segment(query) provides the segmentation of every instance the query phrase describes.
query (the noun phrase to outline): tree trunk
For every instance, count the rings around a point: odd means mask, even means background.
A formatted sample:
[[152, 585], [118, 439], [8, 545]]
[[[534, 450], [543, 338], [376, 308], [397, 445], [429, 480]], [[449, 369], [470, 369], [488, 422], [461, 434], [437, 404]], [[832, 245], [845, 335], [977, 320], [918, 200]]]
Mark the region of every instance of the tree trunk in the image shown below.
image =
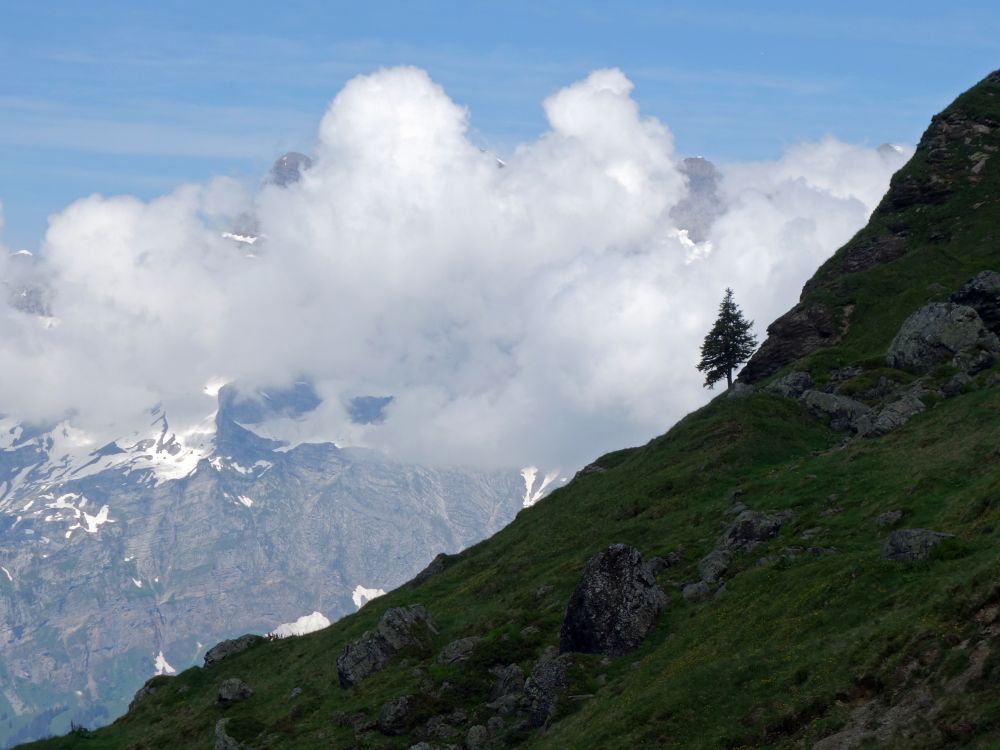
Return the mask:
[[731, 369], [727, 369], [727, 389], [732, 387], [732, 371]]

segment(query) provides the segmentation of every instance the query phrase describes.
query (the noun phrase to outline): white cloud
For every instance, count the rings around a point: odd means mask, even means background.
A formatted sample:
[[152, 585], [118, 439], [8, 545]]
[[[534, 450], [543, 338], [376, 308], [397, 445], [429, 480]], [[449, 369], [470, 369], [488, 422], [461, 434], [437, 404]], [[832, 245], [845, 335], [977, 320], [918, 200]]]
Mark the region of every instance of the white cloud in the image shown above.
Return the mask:
[[[669, 129], [639, 113], [629, 80], [618, 70], [601, 70], [549, 97], [543, 105], [551, 130], [506, 156], [503, 169], [468, 138], [468, 114], [420, 69], [396, 68], [354, 78], [334, 99], [319, 126], [313, 166], [299, 183], [248, 194], [232, 179], [185, 187], [152, 202], [90, 195], [53, 217], [39, 258], [60, 325], [44, 329], [36, 319], [5, 307], [0, 312], [0, 411], [34, 419], [73, 412], [80, 427], [113, 438], [150, 406], [162, 401], [175, 426], [199, 420], [214, 408], [202, 389], [221, 372], [248, 384], [281, 385], [309, 375], [326, 401], [297, 432], [374, 446], [420, 461], [518, 466], [576, 466], [603, 451], [645, 441], [706, 398], [693, 364], [724, 287], [731, 284], [746, 312], [763, 326], [792, 303], [812, 270], [864, 223], [903, 158], [829, 139], [794, 147], [778, 162], [722, 166], [726, 210], [697, 254], [679, 237], [669, 211], [688, 191]], [[352, 395], [395, 395], [382, 424], [352, 425], [343, 405]], [[248, 249], [220, 237], [251, 211], [267, 241]]]

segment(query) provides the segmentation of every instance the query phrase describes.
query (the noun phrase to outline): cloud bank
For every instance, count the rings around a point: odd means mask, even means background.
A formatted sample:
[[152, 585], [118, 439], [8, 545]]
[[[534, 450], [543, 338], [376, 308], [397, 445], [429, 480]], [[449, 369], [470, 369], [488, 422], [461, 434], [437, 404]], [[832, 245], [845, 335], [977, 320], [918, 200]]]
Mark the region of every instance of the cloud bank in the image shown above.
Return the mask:
[[[56, 214], [29, 271], [51, 307], [41, 313], [0, 305], [0, 412], [39, 422], [71, 414], [74, 425], [102, 440], [126, 433], [155, 404], [162, 403], [175, 428], [201, 421], [215, 406], [204, 385], [234, 379], [249, 391], [310, 379], [324, 402], [306, 417], [271, 427], [297, 437], [379, 448], [406, 459], [445, 464], [576, 466], [606, 450], [645, 441], [706, 399], [696, 365], [699, 345], [727, 285], [760, 330], [793, 303], [805, 278], [866, 220], [910, 150], [853, 146], [831, 139], [795, 146], [776, 162], [722, 165], [715, 203], [724, 207], [702, 244], [693, 243], [670, 215], [691, 186], [667, 125], [639, 113], [629, 80], [618, 70], [600, 70], [552, 95], [543, 104], [550, 130], [499, 160], [469, 139], [469, 115], [420, 69], [396, 68], [356, 77], [335, 97], [319, 126], [312, 167], [290, 186], [267, 184], [256, 192], [229, 178], [185, 187], [152, 201], [92, 195]], [[352, 397], [392, 395], [381, 420], [359, 425], [350, 418]], [[264, 239], [251, 247], [221, 237], [250, 216]], [[3, 252], [0, 271], [13, 289], [19, 258]]]

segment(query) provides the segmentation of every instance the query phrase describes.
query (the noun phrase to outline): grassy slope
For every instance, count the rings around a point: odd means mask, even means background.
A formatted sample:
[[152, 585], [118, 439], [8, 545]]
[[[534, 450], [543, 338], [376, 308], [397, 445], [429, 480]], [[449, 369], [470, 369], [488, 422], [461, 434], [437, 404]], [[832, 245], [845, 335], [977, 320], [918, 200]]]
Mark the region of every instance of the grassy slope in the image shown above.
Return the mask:
[[[605, 663], [595, 656], [577, 658], [570, 695], [594, 696], [562, 702], [562, 716], [546, 731], [512, 735], [509, 742], [530, 747], [790, 747], [824, 736], [844, 723], [852, 706], [871, 695], [886, 696], [905, 687], [899, 666], [918, 662], [917, 676], [928, 673], [941, 710], [906, 747], [984, 747], [1000, 745], [1000, 659], [990, 658], [983, 676], [955, 695], [943, 695], [942, 682], [965, 669], [969, 653], [959, 646], [981, 630], [973, 615], [984, 603], [1000, 597], [1000, 456], [1000, 386], [986, 387], [984, 372], [965, 395], [939, 402], [886, 438], [850, 441], [805, 414], [796, 403], [771, 396], [719, 397], [646, 446], [602, 458], [608, 472], [582, 477], [520, 515], [506, 530], [460, 555], [419, 590], [398, 589], [320, 633], [257, 647], [210, 670], [194, 669], [167, 680], [137, 710], [90, 737], [83, 733], [34, 744], [40, 748], [211, 747], [215, 720], [229, 715], [231, 734], [253, 740], [254, 747], [408, 747], [415, 738], [356, 737], [331, 719], [335, 711], [361, 711], [374, 718], [385, 699], [419, 691], [414, 667], [453, 687], [422, 705], [425, 717], [461, 706], [480, 722], [492, 664], [518, 661], [527, 672], [543, 647], [555, 643], [563, 609], [587, 558], [613, 541], [634, 544], [647, 556], [683, 549], [683, 562], [659, 577], [672, 598], [655, 632], [635, 655]], [[840, 344], [795, 364], [821, 378], [829, 368], [862, 361], [874, 369], [901, 320], [926, 300], [941, 299], [978, 270], [1000, 267], [998, 169], [985, 169], [981, 183], [964, 179], [969, 154], [960, 146], [949, 156], [956, 187], [948, 203], [880, 215], [853, 242], [902, 220], [909, 226], [908, 253], [892, 263], [847, 277], [838, 271], [838, 254], [820, 270], [808, 294], [832, 303], [855, 305], [850, 331]], [[423, 602], [442, 631], [433, 648], [404, 655], [353, 691], [339, 689], [334, 660], [344, 644], [372, 626], [387, 607]], [[755, 509], [795, 511], [778, 538], [734, 561], [737, 571], [722, 596], [701, 604], [685, 603], [671, 584], [693, 579], [696, 562], [712, 548], [738, 487], [743, 501]], [[875, 527], [874, 516], [897, 507], [907, 512], [901, 525], [950, 531], [959, 537], [931, 562], [901, 566], [878, 559], [887, 533]], [[487, 637], [470, 662], [444, 668], [433, 659], [440, 646], [467, 634]], [[212, 704], [219, 682], [237, 675], [255, 688], [254, 698], [223, 711]], [[756, 559], [791, 545], [838, 547], [840, 554], [796, 559], [758, 568]], [[982, 84], [955, 105], [1000, 119], [996, 84]], [[903, 172], [919, 175], [929, 167], [922, 151]], [[822, 528], [809, 543], [798, 540], [803, 530]], [[537, 598], [539, 586], [554, 588]]]

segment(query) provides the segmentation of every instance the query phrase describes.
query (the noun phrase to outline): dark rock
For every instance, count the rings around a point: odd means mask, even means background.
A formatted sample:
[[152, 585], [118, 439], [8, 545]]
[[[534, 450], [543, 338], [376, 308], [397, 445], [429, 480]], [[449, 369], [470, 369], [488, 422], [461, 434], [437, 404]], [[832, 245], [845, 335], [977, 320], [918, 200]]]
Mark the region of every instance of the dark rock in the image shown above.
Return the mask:
[[871, 414], [871, 409], [867, 406], [846, 396], [825, 393], [821, 391], [811, 390], [804, 393], [801, 400], [806, 409], [816, 417], [829, 417], [831, 428], [842, 431], [848, 430], [861, 431], [867, 426], [867, 420]]
[[615, 544], [591, 558], [587, 563], [580, 581], [569, 602], [560, 631], [560, 651], [622, 655], [636, 649], [654, 627], [660, 611], [666, 602], [666, 596], [657, 585], [653, 575], [637, 550], [624, 544]]
[[896, 524], [903, 516], [903, 512], [899, 509], [888, 511], [878, 515], [875, 520], [875, 523], [878, 528], [887, 528]]
[[896, 561], [908, 561], [925, 560], [929, 558], [932, 548], [953, 535], [925, 529], [900, 529], [892, 533], [881, 554], [883, 558]]
[[219, 643], [207, 651], [204, 657], [204, 667], [210, 667], [222, 661], [227, 658], [244, 651], [252, 646], [265, 640], [262, 636], [251, 634], [245, 634], [235, 639], [225, 640]]
[[905, 254], [906, 250], [905, 238], [896, 233], [887, 233], [871, 238], [860, 238], [848, 243], [838, 255], [838, 259], [844, 272], [849, 273], [856, 273], [894, 260]]
[[472, 725], [467, 732], [465, 741], [466, 747], [470, 750], [480, 750], [485, 747], [489, 739], [489, 732], [485, 725]]
[[730, 553], [724, 549], [715, 549], [703, 558], [698, 565], [698, 572], [701, 580], [710, 583], [718, 580], [727, 572], [730, 561]]
[[703, 581], [699, 581], [694, 583], [690, 583], [684, 586], [682, 593], [684, 600], [691, 602], [700, 602], [709, 598], [712, 593], [707, 583]]
[[951, 296], [950, 301], [957, 304], [973, 308], [991, 331], [1000, 335], [1000, 273], [988, 270], [978, 274], [970, 280]]
[[338, 675], [341, 687], [348, 688], [358, 683], [383, 667], [391, 657], [408, 645], [429, 645], [430, 640], [438, 631], [423, 605], [415, 604], [407, 607], [392, 608], [385, 612], [374, 630], [367, 631], [356, 641], [345, 647], [337, 659]]
[[436, 750], [433, 746], [426, 742], [423, 741], [410, 746], [409, 750]]
[[608, 470], [596, 463], [592, 463], [585, 466], [574, 475], [574, 479], [592, 474], [603, 473]]
[[535, 595], [536, 599], [540, 599], [544, 597], [548, 594], [553, 590], [553, 586], [549, 585], [544, 585], [535, 590]]
[[739, 382], [752, 384], [771, 375], [804, 356], [818, 349], [837, 344], [846, 328], [851, 308], [837, 309], [821, 303], [808, 303], [800, 302], [787, 313], [775, 320], [767, 329], [767, 338], [740, 373], [738, 378]]
[[252, 689], [244, 682], [238, 678], [230, 678], [223, 681], [219, 688], [216, 703], [223, 706], [249, 699], [253, 694]]
[[273, 165], [266, 181], [284, 188], [299, 181], [303, 172], [312, 167], [312, 160], [306, 155], [296, 152], [289, 152], [280, 157]]
[[433, 717], [426, 722], [426, 731], [428, 735], [436, 739], [446, 740], [451, 739], [460, 734], [460, 730], [456, 728], [449, 722], [447, 717], [439, 715]]
[[531, 675], [525, 682], [524, 691], [529, 704], [529, 720], [531, 726], [540, 727], [547, 725], [554, 713], [559, 696], [568, 688], [567, 670], [570, 663], [568, 656], [564, 655], [538, 661]]
[[736, 502], [725, 511], [726, 515], [736, 515], [748, 509], [747, 505], [741, 502]]
[[945, 398], [951, 398], [961, 394], [972, 381], [972, 379], [966, 372], [958, 372], [942, 386], [941, 391]]
[[445, 562], [449, 556], [444, 553], [440, 553], [435, 556], [431, 562], [406, 584], [412, 588], [417, 588], [424, 584], [427, 580], [443, 571], [445, 567]]
[[405, 695], [389, 701], [382, 705], [379, 712], [377, 723], [378, 730], [383, 734], [389, 736], [399, 736], [406, 732], [413, 701], [411, 696]]
[[741, 382], [734, 382], [732, 386], [728, 388], [726, 395], [730, 397], [740, 398], [752, 395], [756, 390], [753, 385]]
[[290, 695], [290, 699], [294, 699], [301, 695], [303, 691], [300, 687], [296, 687], [292, 689]]
[[789, 516], [787, 512], [770, 515], [756, 511], [748, 510], [742, 512], [723, 533], [718, 540], [717, 549], [748, 550], [760, 543], [776, 536], [782, 524]]
[[525, 677], [523, 670], [516, 664], [511, 664], [504, 667], [494, 667], [489, 671], [496, 679], [491, 689], [489, 700], [493, 702], [504, 696], [515, 695], [520, 693], [524, 687]]
[[809, 373], [804, 371], [795, 371], [787, 374], [777, 379], [766, 386], [763, 391], [787, 398], [797, 399], [807, 390], [812, 389], [813, 385], [812, 379]]
[[650, 559], [647, 563], [648, 568], [653, 575], [658, 575], [664, 571], [674, 567], [680, 562], [681, 556], [676, 552], [671, 552], [664, 556], [656, 556]]
[[367, 731], [376, 727], [378, 722], [369, 719], [365, 714], [358, 712], [350, 712], [338, 711], [333, 714], [332, 718], [334, 723], [339, 726], [353, 729], [357, 732]]
[[993, 354], [1000, 352], [1000, 341], [995, 334], [988, 330], [975, 310], [969, 307], [952, 303], [931, 303], [921, 308], [905, 321], [890, 346], [885, 359], [890, 367], [920, 373], [927, 372], [940, 363], [950, 362], [959, 367], [967, 359], [971, 365], [980, 351]]
[[442, 664], [451, 664], [467, 660], [476, 647], [483, 639], [477, 636], [471, 636], [454, 641], [450, 643], [442, 650], [438, 656], [438, 662]]
[[217, 721], [215, 727], [215, 737], [214, 750], [242, 750], [242, 745], [227, 733], [226, 728], [230, 720], [226, 717]]
[[504, 723], [502, 718], [495, 716], [488, 719], [486, 726], [491, 735], [498, 735], [502, 731]]

